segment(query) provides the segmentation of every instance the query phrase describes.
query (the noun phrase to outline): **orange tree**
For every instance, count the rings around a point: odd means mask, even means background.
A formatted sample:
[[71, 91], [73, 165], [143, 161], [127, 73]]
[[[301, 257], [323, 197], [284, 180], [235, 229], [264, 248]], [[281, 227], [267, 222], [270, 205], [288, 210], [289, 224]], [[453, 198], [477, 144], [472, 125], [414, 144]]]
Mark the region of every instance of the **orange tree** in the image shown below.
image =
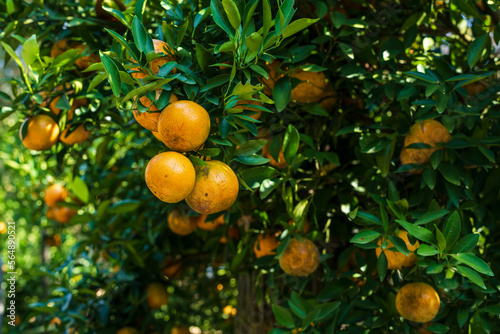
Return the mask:
[[19, 243], [19, 270], [30, 273], [20, 280], [17, 332], [92, 333], [194, 333], [218, 331], [240, 333], [366, 333], [491, 333], [498, 324], [498, 228], [500, 175], [498, 171], [499, 130], [496, 75], [498, 4], [482, 1], [246, 1], [154, 1], [2, 2], [1, 40], [6, 65], [17, 64], [2, 93], [2, 168], [8, 176], [0, 196], [8, 199], [4, 220], [17, 220], [25, 232], [18, 236], [41, 244], [40, 260], [24, 260], [33, 256], [26, 241]]

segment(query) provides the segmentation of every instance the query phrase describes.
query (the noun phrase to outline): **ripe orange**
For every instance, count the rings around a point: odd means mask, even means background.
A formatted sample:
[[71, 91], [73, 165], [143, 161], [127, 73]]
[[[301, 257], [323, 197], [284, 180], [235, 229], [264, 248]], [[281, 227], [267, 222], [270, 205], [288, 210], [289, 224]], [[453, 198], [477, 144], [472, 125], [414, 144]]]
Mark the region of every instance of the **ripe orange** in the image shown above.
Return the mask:
[[176, 326], [171, 329], [171, 334], [190, 334], [190, 333], [189, 329], [183, 326]]
[[55, 215], [54, 214], [55, 208], [50, 208], [47, 210], [46, 217], [49, 219], [55, 219]]
[[154, 137], [163, 143], [162, 139], [159, 133], [160, 132], [152, 131], [151, 131]]
[[139, 332], [135, 329], [131, 327], [124, 327], [116, 332], [116, 334], [139, 334]]
[[61, 142], [68, 145], [72, 145], [83, 142], [84, 141], [88, 139], [91, 133], [90, 130], [86, 129], [84, 124], [81, 124], [68, 135], [68, 130], [69, 132], [70, 125], [67, 125], [65, 129], [62, 133], [60, 137]]
[[165, 258], [163, 265], [162, 274], [168, 278], [169, 279], [176, 279], [180, 278], [183, 272], [183, 263], [172, 258], [172, 257], [169, 256]]
[[277, 71], [280, 67], [281, 66], [281, 62], [277, 60], [273, 60], [272, 63], [270, 63], [266, 62], [267, 71], [268, 75], [268, 79], [264, 78], [265, 77], [260, 77], [259, 80], [264, 86], [264, 93], [269, 96], [271, 96], [273, 91], [274, 86], [276, 82], [280, 78], [284, 75], [278, 73]]
[[224, 225], [224, 214], [222, 214], [214, 220], [212, 221], [205, 221], [199, 220], [197, 223], [197, 227], [204, 230], [210, 231], [214, 231], [218, 227], [222, 225]]
[[185, 236], [191, 234], [196, 228], [198, 221], [203, 221], [206, 219], [206, 215], [194, 216], [187, 216], [182, 214], [178, 209], [173, 209], [169, 214], [167, 220], [168, 225], [171, 231], [176, 234], [181, 236]]
[[207, 139], [210, 132], [210, 118], [208, 113], [203, 107], [196, 103], [191, 101], [182, 100], [173, 103], [169, 105], [161, 112], [158, 123], [158, 130], [166, 146], [172, 150], [180, 152], [192, 151], [200, 147]]
[[[79, 54], [82, 54], [87, 47], [83, 44], [77, 41], [73, 41], [66, 39], [68, 38], [63, 38], [53, 45], [51, 52], [51, 57], [54, 58], [59, 55], [71, 49], [80, 49]], [[84, 70], [92, 64], [100, 61], [100, 58], [96, 55], [91, 53], [91, 54], [79, 58], [75, 61], [75, 65], [81, 70]]]
[[433, 287], [425, 283], [418, 282], [416, 283], [409, 283], [402, 287], [398, 292], [396, 296], [396, 307], [398, 312], [404, 319], [415, 322], [424, 323], [431, 321], [438, 314], [440, 306], [440, 301], [439, 296]]
[[207, 166], [196, 166], [196, 182], [192, 191], [186, 198], [187, 204], [195, 211], [201, 214], [210, 214], [219, 212], [228, 209], [236, 200], [239, 190], [239, 182], [237, 177], [231, 168], [223, 162], [215, 160], [206, 161]]
[[165, 286], [163, 283], [155, 282], [149, 284], [146, 289], [147, 296], [146, 301], [149, 309], [160, 309], [163, 305], [167, 305], [169, 299], [169, 295]]
[[7, 231], [7, 227], [5, 223], [4, 222], [0, 222], [0, 234], [5, 234]]
[[327, 81], [326, 76], [324, 72], [313, 72], [305, 71], [299, 68], [296, 68], [290, 77], [300, 80], [301, 82], [293, 88], [291, 95], [291, 99], [300, 103], [305, 103], [318, 102], [328, 89], [329, 85]]
[[[402, 165], [413, 163], [418, 164], [423, 164], [430, 161], [430, 155], [437, 150], [436, 143], [445, 143], [450, 141], [451, 137], [446, 127], [437, 121], [433, 120], [424, 120], [426, 121], [419, 122], [413, 125], [410, 129], [410, 133], [405, 137], [403, 150], [400, 157]], [[407, 149], [406, 147], [415, 143], [424, 143], [434, 147], [433, 148], [425, 149]], [[420, 170], [415, 173], [421, 172]]]
[[470, 94], [468, 95], [474, 96], [479, 94], [483, 92], [487, 88], [487, 84], [484, 84], [480, 82], [475, 82], [462, 87]]
[[[22, 124], [19, 133], [21, 139], [24, 146], [29, 149], [39, 151], [50, 149], [57, 141], [59, 134], [59, 125], [49, 116], [41, 114], [25, 120]], [[22, 140], [22, 132], [24, 126], [28, 126], [26, 137]]]
[[164, 152], [157, 155], [150, 160], [146, 168], [145, 175], [146, 184], [155, 196], [164, 202], [171, 203], [176, 203], [187, 197], [191, 192], [195, 184], [195, 170], [190, 160], [182, 154], [175, 152]]
[[[388, 250], [395, 245], [387, 239], [387, 247], [384, 251], [387, 258], [388, 266], [388, 270], [399, 270], [403, 267], [413, 267], [417, 260], [417, 259], [414, 253], [410, 253], [408, 256], [396, 250], [396, 251]], [[417, 240], [413, 246], [409, 241], [408, 236], [408, 232], [403, 230], [399, 230], [398, 236], [406, 243], [407, 249], [411, 252], [416, 251], [420, 245]], [[382, 251], [381, 247], [376, 248], [376, 253], [378, 259]], [[381, 238], [378, 242], [379, 247], [382, 243], [382, 239]]]
[[[44, 98], [44, 102], [40, 105], [43, 107], [47, 107], [47, 102], [49, 102], [48, 108], [56, 115], [60, 115], [61, 109], [56, 106], [64, 91], [68, 96], [74, 94], [74, 90], [71, 87], [71, 85], [68, 81], [64, 86], [62, 85], [57, 86], [53, 92], [57, 95], [52, 98], [48, 98], [48, 93], [43, 91], [40, 95]], [[68, 112], [67, 121], [72, 120], [74, 116], [74, 112], [76, 109], [89, 104], [89, 100], [85, 98], [77, 98], [72, 101], [71, 108]]]
[[45, 190], [44, 201], [48, 207], [55, 207], [57, 204], [57, 202], [63, 202], [67, 198], [68, 194], [67, 190], [61, 185], [59, 184], [54, 184], [50, 186]]
[[67, 207], [55, 207], [54, 210], [54, 219], [60, 223], [64, 224], [69, 222], [71, 219], [77, 212], [76, 210], [71, 209]]
[[[147, 96], [143, 96], [139, 98], [140, 103], [147, 108], [149, 108], [147, 112], [142, 113], [137, 109], [133, 109], [133, 113], [134, 117], [139, 124], [145, 128], [151, 131], [156, 132], [158, 131], [158, 122], [160, 115], [156, 106]], [[172, 94], [168, 103], [172, 103], [178, 101], [176, 94]], [[160, 95], [161, 95], [162, 89], [156, 89], [156, 99], [159, 99]]]
[[262, 156], [266, 158], [270, 159], [269, 164], [279, 169], [284, 169], [287, 165], [287, 161], [286, 163], [284, 155], [283, 150], [283, 146], [281, 149], [279, 153], [278, 161], [275, 160], [271, 154], [269, 148], [269, 144], [270, 140], [268, 137], [268, 142], [263, 146], [262, 151]]
[[[173, 52], [172, 48], [166, 43], [160, 40], [154, 39], [153, 38], [154, 50], [157, 54], [162, 53], [166, 54], [166, 56], [158, 58], [149, 63], [149, 68], [153, 74], [158, 74], [160, 69], [165, 63], [177, 60], [173, 55], [172, 57]], [[131, 69], [136, 72], [131, 73], [132, 77], [139, 79], [142, 79], [148, 76], [147, 72], [138, 67]], [[175, 68], [171, 71], [174, 73], [177, 73]], [[137, 62], [133, 59], [130, 60], [135, 64]]]
[[319, 97], [318, 102], [326, 111], [330, 111], [334, 108], [337, 103], [337, 99], [336, 94], [333, 88], [329, 83], [327, 87], [324, 91], [323, 94]]
[[305, 239], [302, 241], [292, 238], [289, 242], [286, 249], [279, 259], [280, 266], [284, 272], [291, 276], [296, 276], [301, 277], [308, 276], [316, 270], [320, 263], [320, 254], [318, 249], [314, 243], [310, 239]]
[[264, 105], [259, 101], [249, 100], [241, 100], [236, 103], [235, 109], [239, 109], [255, 111], [258, 113], [250, 116], [250, 117], [257, 120], [259, 119], [263, 111], [256, 108], [244, 106], [240, 106], [243, 104], [250, 104], [263, 107], [262, 106]]
[[272, 255], [276, 255], [276, 250], [279, 244], [275, 234], [260, 234], [254, 244], [253, 250], [256, 258], [260, 258], [264, 256]]
[[56, 317], [52, 318], [52, 319], [49, 324], [58, 326], [62, 323], [61, 322], [60, 318]]

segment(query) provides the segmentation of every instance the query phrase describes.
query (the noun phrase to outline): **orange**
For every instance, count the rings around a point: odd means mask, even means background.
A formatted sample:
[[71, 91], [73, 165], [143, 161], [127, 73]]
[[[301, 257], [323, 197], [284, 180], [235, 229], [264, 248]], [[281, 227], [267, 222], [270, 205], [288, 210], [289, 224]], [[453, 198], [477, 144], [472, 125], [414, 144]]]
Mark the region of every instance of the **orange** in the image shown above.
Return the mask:
[[54, 317], [50, 322], [51, 325], [55, 325], [58, 326], [62, 323], [61, 322], [60, 318], [56, 317]]
[[270, 159], [269, 164], [279, 169], [284, 169], [287, 165], [287, 161], [286, 163], [284, 155], [283, 150], [283, 146], [281, 149], [279, 153], [278, 161], [275, 160], [272, 156], [269, 149], [269, 145], [270, 139], [266, 139], [269, 141], [263, 146], [262, 151], [262, 156], [266, 158]]
[[73, 216], [77, 213], [76, 211], [67, 207], [58, 207], [54, 208], [54, 219], [60, 223], [64, 224], [69, 222]]
[[[403, 150], [400, 157], [402, 165], [409, 164], [423, 164], [430, 161], [430, 155], [437, 150], [436, 143], [445, 143], [450, 141], [451, 137], [446, 127], [437, 121], [433, 120], [424, 120], [426, 121], [419, 122], [413, 125], [410, 129], [410, 133], [405, 137]], [[423, 149], [407, 149], [406, 147], [415, 143], [424, 143], [434, 147], [433, 148]], [[421, 172], [420, 170], [415, 173]]]
[[46, 217], [49, 219], [55, 219], [55, 215], [54, 214], [55, 208], [50, 208], [47, 210]]
[[197, 227], [204, 230], [213, 231], [218, 227], [222, 225], [224, 225], [225, 221], [224, 220], [224, 214], [222, 214], [214, 220], [212, 221], [205, 221], [199, 220], [197, 223]]
[[276, 82], [280, 78], [284, 76], [276, 71], [281, 67], [281, 62], [277, 60], [273, 60], [272, 63], [266, 62], [267, 71], [268, 75], [268, 79], [264, 78], [265, 77], [260, 77], [259, 80], [264, 86], [264, 93], [269, 96], [272, 96], [273, 89]]
[[263, 111], [256, 108], [245, 106], [240, 106], [243, 104], [250, 104], [263, 107], [262, 106], [264, 105], [259, 101], [249, 100], [241, 100], [236, 103], [235, 109], [241, 109], [246, 110], [255, 111], [258, 113], [250, 116], [250, 117], [256, 120], [258, 120], [260, 117]]
[[185, 236], [191, 234], [196, 228], [198, 221], [203, 221], [206, 219], [206, 215], [196, 216], [187, 216], [182, 214], [178, 209], [173, 209], [169, 214], [167, 220], [168, 225], [171, 231], [176, 234], [181, 236]]
[[279, 259], [279, 263], [282, 270], [289, 275], [301, 277], [308, 276], [316, 270], [320, 263], [320, 254], [318, 249], [312, 241], [308, 239], [301, 241], [293, 237], [289, 242], [286, 249]]
[[169, 295], [165, 286], [163, 283], [155, 282], [149, 284], [146, 289], [147, 296], [146, 297], [146, 301], [148, 306], [151, 310], [155, 309], [159, 309], [163, 306], [168, 304], [169, 299]]
[[[22, 124], [19, 133], [21, 139], [24, 146], [29, 149], [39, 151], [50, 149], [57, 141], [59, 134], [59, 125], [49, 116], [41, 114], [25, 120]], [[28, 126], [26, 137], [22, 139], [23, 126]]]
[[172, 150], [180, 152], [192, 151], [200, 147], [207, 139], [210, 132], [210, 118], [208, 112], [201, 106], [194, 102], [185, 100], [175, 102], [170, 104], [161, 112], [158, 123], [158, 130], [166, 146]]
[[415, 322], [424, 323], [431, 321], [438, 314], [440, 306], [440, 299], [438, 294], [433, 287], [425, 283], [418, 282], [416, 283], [409, 283], [402, 287], [398, 292], [396, 296], [396, 307], [398, 312], [404, 319]]
[[264, 256], [272, 255], [276, 255], [276, 250], [279, 244], [277, 240], [276, 235], [270, 234], [260, 234], [254, 244], [253, 250], [256, 258], [260, 258]]
[[[52, 47], [51, 52], [51, 57], [54, 58], [59, 55], [71, 49], [80, 49], [79, 54], [82, 54], [86, 48], [85, 44], [75, 41], [71, 41], [66, 38], [60, 40]], [[89, 54], [89, 55], [78, 58], [75, 62], [75, 64], [80, 70], [84, 70], [92, 64], [100, 61], [100, 59], [97, 55], [93, 54]]]
[[162, 274], [168, 278], [171, 279], [176, 279], [180, 278], [183, 272], [183, 264], [181, 261], [177, 261], [171, 257], [170, 256], [165, 258], [163, 265]]
[[[143, 96], [139, 98], [140, 103], [147, 108], [149, 108], [147, 112], [142, 113], [137, 109], [133, 109], [133, 113], [134, 117], [139, 124], [145, 128], [151, 131], [156, 132], [158, 131], [158, 122], [160, 115], [156, 106], [147, 96]], [[176, 94], [172, 94], [168, 103], [172, 103], [178, 101]], [[156, 89], [156, 99], [159, 99], [160, 95], [161, 95], [162, 89]]]
[[164, 152], [157, 155], [150, 160], [146, 168], [145, 175], [146, 184], [155, 196], [164, 202], [171, 203], [176, 203], [187, 197], [191, 192], [195, 184], [195, 170], [190, 160], [182, 154], [175, 152]]
[[65, 129], [62, 133], [60, 137], [61, 142], [68, 145], [72, 145], [83, 142], [89, 138], [91, 132], [90, 131], [86, 129], [84, 124], [81, 124], [68, 135], [68, 130], [69, 132], [70, 125], [67, 125]]
[[160, 141], [163, 142], [161, 137], [159, 133], [155, 131], [151, 131], [154, 137]]
[[62, 242], [61, 238], [59, 234], [55, 234], [51, 236], [47, 236], [44, 241], [45, 245], [49, 246], [50, 247], [57, 246], [55, 247], [61, 246]]
[[[324, 92], [320, 96], [318, 100], [318, 102], [326, 111], [330, 111], [334, 108], [337, 103], [337, 98], [335, 92], [330, 84], [328, 84], [328, 85]], [[361, 103], [363, 102], [360, 99]]]
[[[408, 257], [404, 254], [397, 251], [388, 250], [395, 245], [387, 239], [387, 247], [384, 251], [387, 258], [388, 265], [388, 269], [393, 270], [399, 270], [403, 267], [413, 267], [417, 260], [417, 259], [414, 253], [410, 253]], [[408, 238], [408, 232], [403, 230], [399, 230], [398, 236], [406, 243], [407, 249], [411, 252], [416, 251], [420, 245], [417, 240], [414, 245], [411, 245]], [[376, 248], [376, 253], [378, 259], [382, 251], [381, 247]], [[379, 247], [382, 243], [382, 239], [381, 238], [378, 242]]]
[[226, 164], [217, 160], [206, 161], [207, 166], [196, 166], [196, 182], [192, 191], [186, 198], [187, 204], [195, 211], [201, 214], [210, 214], [219, 212], [228, 209], [235, 201], [238, 195], [239, 189], [239, 182], [237, 177], [231, 168]]
[[[173, 51], [168, 44], [160, 40], [154, 39], [153, 38], [154, 50], [157, 53], [165, 53], [166, 56], [158, 58], [149, 63], [149, 68], [154, 75], [158, 74], [160, 69], [165, 63], [176, 60], [176, 58], [172, 55]], [[131, 73], [132, 77], [139, 79], [142, 79], [148, 76], [147, 72], [138, 67], [134, 68], [131, 69], [137, 72]], [[171, 71], [174, 73], [177, 73], [175, 68]], [[134, 63], [137, 62], [133, 59], [130, 60]]]
[[329, 85], [327, 81], [326, 76], [324, 72], [313, 72], [305, 71], [297, 67], [292, 74], [291, 77], [302, 81], [292, 89], [291, 99], [300, 103], [307, 103], [318, 102], [322, 98], [329, 88]]
[[482, 83], [478, 81], [467, 85], [463, 87], [469, 94], [469, 95], [474, 96], [479, 94], [486, 90], [487, 86], [487, 85]]
[[190, 334], [190, 333], [189, 329], [183, 326], [176, 326], [171, 329], [171, 334]]
[[139, 332], [135, 329], [131, 327], [124, 327], [116, 332], [116, 334], [139, 334]]
[[7, 231], [7, 227], [5, 223], [4, 222], [0, 222], [0, 234], [5, 234]]
[[45, 190], [44, 200], [47, 206], [51, 207], [55, 207], [57, 204], [57, 202], [63, 202], [67, 198], [68, 194], [67, 190], [61, 185], [59, 184], [54, 184], [50, 186]]
[[[53, 92], [57, 95], [52, 98], [47, 98], [48, 95], [45, 91], [40, 94], [44, 99], [44, 101], [41, 105], [42, 107], [46, 107], [48, 101], [49, 103], [48, 108], [56, 115], [60, 115], [61, 109], [56, 106], [64, 91], [68, 95], [73, 95], [75, 90], [71, 89], [71, 85], [68, 81], [64, 86], [62, 85], [57, 86]], [[74, 111], [78, 108], [88, 105], [89, 103], [88, 99], [84, 98], [73, 99], [71, 106], [71, 108], [68, 113], [67, 120], [72, 120], [74, 116]]]

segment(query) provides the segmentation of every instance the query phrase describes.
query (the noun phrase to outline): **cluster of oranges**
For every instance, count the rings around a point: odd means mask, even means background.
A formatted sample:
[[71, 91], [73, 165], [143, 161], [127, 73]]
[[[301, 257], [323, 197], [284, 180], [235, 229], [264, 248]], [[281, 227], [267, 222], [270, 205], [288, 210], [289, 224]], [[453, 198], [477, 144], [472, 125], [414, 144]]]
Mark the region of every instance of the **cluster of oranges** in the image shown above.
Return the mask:
[[60, 203], [65, 201], [68, 196], [68, 192], [62, 185], [58, 184], [53, 184], [46, 189], [45, 192], [44, 200], [46, 204], [49, 208], [47, 212], [47, 218], [54, 219], [60, 223], [67, 224], [76, 213], [76, 211], [70, 208], [60, 205]]
[[[55, 118], [61, 116], [61, 108], [57, 107], [59, 101], [63, 94], [70, 96], [75, 95], [75, 91], [71, 88], [71, 84], [68, 82], [63, 85], [59, 85], [51, 92], [42, 91], [40, 94], [43, 100], [40, 107], [49, 109], [52, 114], [40, 114], [27, 118], [21, 126], [19, 134], [23, 144], [27, 148], [32, 150], [41, 151], [49, 149], [57, 143], [58, 139], [63, 143], [67, 145], [73, 145], [84, 141], [88, 139], [90, 135], [90, 131], [86, 129], [85, 124], [78, 124], [75, 128], [71, 129], [71, 124], [67, 124], [62, 133]], [[52, 46], [50, 55], [54, 58], [71, 49], [79, 50], [78, 54], [82, 55], [86, 48], [84, 44], [66, 39], [62, 39]], [[98, 57], [94, 54], [90, 54], [82, 56], [75, 60], [75, 64], [80, 70], [84, 70], [92, 64], [100, 61]], [[88, 105], [89, 101], [85, 98], [71, 98], [71, 107], [67, 113], [66, 121], [71, 122], [74, 117], [75, 109]], [[24, 130], [26, 134], [24, 138], [21, 136]]]

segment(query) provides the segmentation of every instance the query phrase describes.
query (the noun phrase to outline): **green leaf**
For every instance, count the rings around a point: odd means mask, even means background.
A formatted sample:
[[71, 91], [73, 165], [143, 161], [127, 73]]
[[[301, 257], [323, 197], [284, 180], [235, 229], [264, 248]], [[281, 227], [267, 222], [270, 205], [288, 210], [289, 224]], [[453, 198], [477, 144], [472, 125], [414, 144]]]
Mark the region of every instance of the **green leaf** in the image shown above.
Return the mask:
[[487, 45], [487, 43], [489, 39], [489, 34], [486, 33], [481, 36], [478, 37], [473, 41], [469, 44], [467, 51], [467, 60], [470, 68], [473, 68], [475, 64], [479, 61], [483, 52]]
[[283, 38], [287, 38], [303, 30], [311, 25], [315, 23], [319, 20], [319, 18], [315, 19], [306, 18], [302, 18], [292, 22], [284, 29], [283, 34], [282, 33]]
[[118, 67], [117, 66], [110, 57], [100, 51], [100, 57], [103, 64], [109, 80], [113, 93], [116, 97], [120, 97], [121, 87], [121, 81]]
[[300, 140], [300, 136], [298, 130], [291, 124], [288, 125], [284, 138], [283, 145], [283, 151], [285, 160], [289, 165], [292, 161], [297, 152], [299, 146]]
[[442, 272], [444, 268], [443, 265], [436, 263], [435, 263], [426, 268], [426, 273], [430, 275], [433, 274], [438, 274]]
[[140, 55], [136, 53], [136, 49], [130, 47], [130, 46], [126, 40], [119, 34], [112, 30], [105, 28], [106, 31], [117, 41], [122, 45], [137, 62], [139, 62]]
[[79, 176], [75, 177], [72, 183], [70, 188], [73, 194], [74, 194], [81, 200], [85, 203], [89, 203], [89, 191], [87, 186], [83, 180], [79, 177], [77, 177]]
[[34, 33], [31, 37], [24, 42], [22, 52], [22, 57], [25, 63], [29, 66], [33, 64], [38, 58], [39, 60], [39, 47], [37, 43], [36, 35]]
[[382, 225], [382, 223], [380, 220], [380, 219], [373, 215], [365, 212], [357, 212], [356, 217], [356, 218], [360, 218], [362, 220], [371, 224]]
[[201, 88], [200, 92], [202, 93], [207, 91], [224, 84], [228, 82], [230, 78], [230, 75], [226, 74], [222, 74], [214, 77], [209, 80], [206, 85]]
[[423, 245], [420, 245], [417, 251], [417, 254], [421, 256], [433, 256], [437, 254], [439, 254], [439, 250], [438, 250], [433, 247], [426, 244], [421, 244]]
[[269, 0], [262, 0], [263, 8], [263, 35], [262, 33], [263, 39], [265, 39], [272, 25], [272, 14], [270, 5]]
[[293, 220], [298, 224], [299, 224], [306, 219], [309, 202], [309, 200], [307, 199], [303, 199], [305, 200], [300, 201], [294, 208], [292, 216]]
[[236, 161], [243, 164], [252, 165], [260, 165], [268, 163], [271, 160], [258, 155], [251, 155], [247, 156], [239, 156], [233, 159]]
[[472, 251], [476, 246], [479, 240], [479, 234], [468, 234], [457, 242], [456, 244], [450, 252], [451, 253], [466, 253]]
[[443, 324], [438, 323], [434, 323], [427, 327], [427, 328], [430, 332], [438, 334], [441, 334], [448, 333], [450, 329], [449, 327]]
[[441, 150], [437, 150], [431, 154], [430, 161], [431, 159], [431, 165], [433, 169], [437, 169], [441, 162], [444, 156], [444, 152]]
[[498, 305], [492, 305], [485, 307], [480, 311], [485, 312], [491, 313], [496, 315], [500, 315], [500, 304], [496, 304]]
[[490, 276], [494, 276], [494, 275], [487, 263], [485, 261], [471, 253], [460, 253], [456, 254], [450, 254], [453, 258], [469, 266], [475, 270], [483, 274]]
[[211, 0], [210, 8], [211, 8], [213, 18], [216, 24], [220, 27], [232, 38], [234, 38], [235, 34], [235, 29], [234, 29], [225, 12], [225, 8], [220, 0]]
[[461, 221], [459, 213], [456, 210], [448, 219], [445, 224], [443, 231], [443, 234], [446, 239], [446, 242], [449, 248], [457, 241], [460, 235], [461, 229]]
[[[258, 52], [260, 48], [262, 45], [262, 38], [260, 34], [256, 32], [255, 32], [250, 35], [251, 36], [246, 37], [246, 42], [249, 49], [254, 52]], [[231, 0], [227, 0], [229, 1]]]
[[437, 242], [436, 238], [431, 231], [423, 227], [415, 225], [399, 219], [395, 221], [400, 224], [408, 233], [418, 239], [426, 242], [432, 244], [437, 244]]
[[382, 251], [378, 259], [377, 264], [377, 269], [380, 281], [383, 281], [385, 278], [387, 271], [388, 264], [386, 255], [384, 251]]
[[134, 211], [139, 207], [141, 201], [129, 199], [125, 199], [116, 203], [109, 207], [108, 212], [114, 214], [122, 213], [126, 213]]
[[492, 150], [489, 149], [484, 146], [479, 145], [478, 148], [481, 152], [490, 162], [495, 163], [496, 163], [495, 154]]
[[261, 199], [265, 199], [269, 194], [280, 185], [283, 180], [283, 179], [279, 178], [281, 179], [269, 179], [262, 181], [262, 182], [259, 189]]
[[459, 186], [461, 185], [460, 176], [460, 175], [457, 168], [453, 165], [447, 162], [444, 162], [439, 165], [438, 169], [439, 171], [447, 181], [455, 185]]
[[421, 80], [429, 83], [434, 84], [438, 82], [436, 79], [431, 76], [424, 73], [413, 71], [409, 71], [404, 73], [410, 76]]
[[446, 249], [447, 245], [446, 239], [443, 234], [435, 224], [436, 237], [438, 242], [438, 249], [442, 251], [443, 251]]
[[448, 95], [444, 93], [437, 92], [436, 95], [436, 109], [439, 114], [443, 113], [447, 106], [448, 102]]
[[350, 241], [352, 243], [361, 244], [365, 244], [370, 242], [380, 237], [381, 233], [372, 230], [364, 229], [357, 233]]
[[252, 140], [250, 141], [244, 142], [240, 147], [236, 149], [234, 155], [237, 156], [246, 156], [251, 155], [259, 151], [267, 142], [266, 140]]
[[429, 189], [433, 190], [435, 186], [436, 180], [436, 174], [435, 170], [430, 168], [426, 168], [423, 172], [423, 178], [426, 184], [428, 185]]
[[450, 212], [447, 210], [436, 210], [438, 211], [434, 211], [428, 212], [420, 217], [415, 223], [417, 225], [424, 225], [430, 223], [439, 219], [448, 214]]
[[230, 23], [235, 30], [236, 30], [240, 27], [241, 21], [241, 16], [237, 6], [236, 5], [234, 1], [230, 0], [222, 0], [222, 5], [225, 11]]
[[132, 256], [132, 257], [136, 262], [139, 267], [143, 268], [145, 267], [144, 263], [142, 259], [134, 248], [129, 242], [125, 242], [124, 244], [126, 248], [126, 249]]
[[393, 244], [394, 246], [398, 251], [406, 256], [409, 256], [410, 253], [408, 249], [407, 250], [406, 242], [400, 238], [396, 236], [393, 235], [389, 235], [389, 239]]
[[304, 331], [310, 326], [312, 322], [315, 322], [318, 318], [321, 312], [321, 309], [317, 308], [318, 309], [313, 310], [307, 314], [305, 318], [303, 319], [301, 329], [302, 327], [302, 331]]
[[276, 109], [280, 112], [285, 109], [288, 104], [290, 100], [292, 90], [290, 81], [289, 77], [286, 76], [279, 79], [275, 84], [273, 91], [273, 99], [275, 103]]
[[137, 17], [134, 17], [132, 24], [132, 30], [133, 38], [138, 50], [147, 54], [149, 52], [154, 50], [154, 46], [151, 37], [147, 32], [145, 28]]
[[272, 306], [273, 312], [277, 321], [282, 325], [287, 328], [294, 328], [295, 326], [293, 316], [290, 311], [290, 310], [278, 305], [274, 304]]
[[484, 289], [486, 289], [486, 287], [483, 280], [478, 273], [477, 273], [473, 270], [469, 268], [461, 266], [456, 266], [456, 269], [458, 273], [472, 281], [475, 284], [479, 286]]

